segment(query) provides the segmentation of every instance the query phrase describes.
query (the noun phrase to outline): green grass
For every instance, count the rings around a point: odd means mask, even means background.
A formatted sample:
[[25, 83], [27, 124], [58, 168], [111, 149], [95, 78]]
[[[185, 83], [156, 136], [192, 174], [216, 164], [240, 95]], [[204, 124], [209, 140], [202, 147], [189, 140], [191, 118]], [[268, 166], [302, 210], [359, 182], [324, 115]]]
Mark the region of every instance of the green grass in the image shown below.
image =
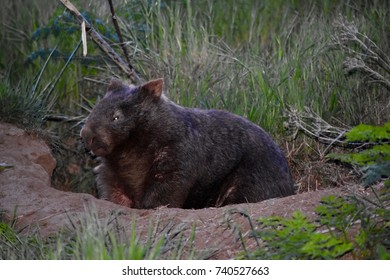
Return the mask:
[[[337, 118], [346, 123], [351, 124], [362, 122], [384, 122], [388, 117], [388, 107], [385, 102], [387, 95], [386, 90], [377, 85], [366, 83], [359, 75], [347, 76], [343, 64], [346, 56], [345, 52], [334, 44], [334, 36], [340, 36], [335, 24], [339, 18], [335, 11], [342, 11], [352, 21], [357, 22], [357, 27], [375, 40], [379, 33], [388, 31], [373, 29], [379, 24], [384, 27], [387, 21], [383, 13], [377, 13], [383, 8], [379, 2], [370, 5], [362, 12], [357, 4], [334, 1], [326, 1], [321, 5], [316, 2], [284, 1], [233, 1], [228, 4], [224, 1], [199, 1], [196, 6], [186, 1], [181, 2], [157, 1], [152, 5], [142, 1], [136, 1], [143, 8], [138, 10], [133, 7], [121, 11], [126, 19], [123, 28], [134, 52], [133, 62], [138, 63], [137, 57], [141, 58], [141, 63], [136, 66], [146, 78], [161, 76], [165, 78], [170, 97], [184, 106], [225, 109], [244, 116], [261, 125], [273, 134], [283, 133], [283, 114], [288, 105], [302, 111], [306, 105], [326, 118]], [[134, 11], [138, 12], [143, 21], [142, 28], [137, 29], [137, 17], [133, 16]], [[376, 40], [385, 53], [389, 49], [384, 41]], [[375, 110], [375, 116], [365, 113], [369, 110]], [[371, 100], [369, 109], [363, 99]], [[374, 20], [370, 20], [371, 15], [376, 15]]]
[[[343, 30], [336, 22], [353, 23], [359, 31], [375, 42], [385, 55], [389, 52], [388, 25], [387, 15], [390, 8], [381, 1], [366, 2], [362, 1], [244, 1], [193, 1], [134, 0], [125, 4], [115, 3], [121, 28], [131, 55], [131, 60], [139, 73], [145, 79], [164, 77], [169, 96], [175, 101], [185, 106], [195, 107], [225, 109], [248, 118], [278, 137], [284, 134], [284, 112], [288, 106], [301, 110], [308, 106], [326, 119], [337, 119], [349, 125], [364, 123], [380, 124], [388, 121], [387, 89], [367, 79], [367, 75], [345, 71], [345, 63], [348, 53], [333, 39], [342, 37]], [[49, 19], [28, 29], [32, 39], [25, 48], [26, 40], [15, 40], [23, 48], [11, 48], [4, 43], [3, 60], [7, 53], [19, 49], [19, 61], [34, 58], [24, 72], [18, 68], [18, 75], [12, 77], [35, 76], [44, 66], [48, 52], [56, 47], [55, 53], [42, 77], [42, 84], [50, 83], [63, 66], [67, 57], [76, 47], [80, 37], [79, 26], [73, 23], [69, 14], [64, 14], [64, 8], [59, 4]], [[56, 113], [74, 115], [87, 114], [81, 105], [88, 100], [95, 100], [104, 93], [105, 87], [91, 81], [105, 81], [114, 75], [120, 75], [117, 68], [110, 63], [93, 43], [88, 41], [88, 57], [82, 58], [80, 49], [76, 52], [71, 63], [56, 84], [54, 93], [58, 96]], [[82, 11], [87, 11], [89, 19], [121, 55], [107, 7], [97, 3], [87, 6], [77, 0], [73, 3]], [[3, 40], [11, 38], [10, 29], [4, 29]], [[42, 6], [33, 6], [43, 14], [45, 10]], [[388, 70], [382, 70], [382, 74], [388, 79]], [[350, 47], [356, 51], [362, 51], [351, 43]]]
[[18, 124], [29, 130], [33, 130], [42, 128], [46, 117], [50, 109], [53, 105], [54, 100], [44, 94], [33, 90], [31, 80], [22, 80], [13, 87], [8, 80], [0, 81], [0, 116], [2, 121]]
[[4, 2], [1, 9], [0, 14], [0, 74], [8, 73], [9, 78], [14, 82], [26, 76], [24, 75], [26, 68], [24, 64], [28, 54], [32, 51], [34, 47], [31, 39], [33, 30], [46, 23], [51, 16], [54, 8], [57, 4], [56, 1], [47, 0], [31, 1], [16, 0], [11, 2]]
[[55, 260], [129, 260], [172, 259], [202, 259], [207, 258], [214, 252], [208, 251], [194, 250], [195, 227], [189, 231], [190, 236], [184, 238], [186, 228], [172, 222], [167, 224], [161, 222], [158, 218], [149, 220], [149, 225], [146, 232], [137, 231], [137, 219], [135, 215], [128, 224], [124, 224], [119, 213], [113, 213], [103, 220], [99, 215], [96, 210], [86, 209], [85, 214], [75, 217], [68, 217], [70, 226], [62, 231], [45, 238], [41, 237], [38, 228], [31, 227], [29, 232], [20, 233], [15, 228], [14, 223], [10, 224], [0, 221], [0, 259]]

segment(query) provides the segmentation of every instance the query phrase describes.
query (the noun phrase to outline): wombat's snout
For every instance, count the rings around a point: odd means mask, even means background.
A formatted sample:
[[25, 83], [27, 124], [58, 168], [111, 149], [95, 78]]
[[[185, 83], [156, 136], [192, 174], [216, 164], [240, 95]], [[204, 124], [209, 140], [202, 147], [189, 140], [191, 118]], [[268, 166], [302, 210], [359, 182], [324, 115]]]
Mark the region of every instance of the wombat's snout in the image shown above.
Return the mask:
[[89, 127], [85, 126], [84, 125], [80, 132], [80, 135], [84, 143], [88, 149], [90, 149], [94, 139], [94, 134], [92, 130]]
[[80, 130], [80, 135], [83, 141], [86, 148], [91, 151], [93, 155], [99, 156], [103, 156], [109, 154], [111, 151], [109, 144], [110, 143], [110, 139], [106, 137], [104, 137], [104, 132], [102, 135], [102, 131], [98, 129], [95, 129], [95, 127], [91, 127], [87, 125], [86, 125]]

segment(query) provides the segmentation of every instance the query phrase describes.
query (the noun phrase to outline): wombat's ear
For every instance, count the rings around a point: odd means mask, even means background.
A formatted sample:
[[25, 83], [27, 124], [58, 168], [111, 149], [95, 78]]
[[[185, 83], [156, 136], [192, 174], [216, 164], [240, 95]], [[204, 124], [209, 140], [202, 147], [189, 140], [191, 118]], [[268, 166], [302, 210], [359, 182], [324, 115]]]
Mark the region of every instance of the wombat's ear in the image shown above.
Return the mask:
[[152, 80], [146, 83], [141, 86], [143, 92], [148, 95], [154, 97], [158, 98], [162, 95], [163, 85], [163, 79], [159, 78], [161, 79]]
[[110, 81], [107, 91], [114, 91], [125, 88], [126, 86], [121, 80], [114, 78]]

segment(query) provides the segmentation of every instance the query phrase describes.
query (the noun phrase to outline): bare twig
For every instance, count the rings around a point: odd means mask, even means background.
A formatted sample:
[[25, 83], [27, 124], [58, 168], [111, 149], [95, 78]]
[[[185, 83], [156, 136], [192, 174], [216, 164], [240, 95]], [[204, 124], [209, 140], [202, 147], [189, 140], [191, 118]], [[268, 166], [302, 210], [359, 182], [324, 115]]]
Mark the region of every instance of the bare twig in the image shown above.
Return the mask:
[[45, 116], [45, 118], [46, 121], [59, 122], [66, 122], [70, 123], [75, 122], [79, 122], [83, 120], [83, 117], [79, 116], [74, 117], [70, 116], [58, 115], [49, 115]]
[[289, 127], [296, 129], [296, 132], [301, 131], [310, 137], [316, 139], [321, 142], [329, 145], [333, 145], [337, 144], [341, 145], [345, 145], [343, 138], [344, 134], [350, 129], [348, 128], [339, 128], [331, 125], [324, 120], [319, 116], [313, 112], [310, 108], [306, 107], [304, 112], [299, 111], [294, 108], [290, 107], [287, 112], [288, 117]]
[[120, 27], [119, 26], [115, 12], [114, 6], [113, 5], [112, 0], [108, 0], [109, 6], [110, 6], [111, 16], [116, 32], [117, 32], [120, 44], [121, 47], [126, 60], [130, 69], [133, 70], [134, 68], [131, 64], [130, 62], [129, 55], [127, 51], [126, 45], [124, 42]]
[[111, 59], [129, 78], [133, 83], [138, 84], [140, 83], [140, 79], [135, 72], [134, 68], [130, 68], [122, 59], [111, 47], [101, 36], [84, 17], [77, 9], [69, 0], [60, 0], [65, 7], [70, 11], [79, 23], [85, 22], [87, 32], [92, 39]]

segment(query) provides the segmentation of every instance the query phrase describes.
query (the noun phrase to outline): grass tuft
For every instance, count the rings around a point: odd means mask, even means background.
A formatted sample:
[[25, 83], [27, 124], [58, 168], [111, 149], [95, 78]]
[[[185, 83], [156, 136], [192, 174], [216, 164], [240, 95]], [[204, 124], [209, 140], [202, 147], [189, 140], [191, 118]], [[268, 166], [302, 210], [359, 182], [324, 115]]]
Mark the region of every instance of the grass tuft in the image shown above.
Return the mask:
[[[194, 250], [195, 228], [189, 229], [184, 225], [171, 222], [163, 223], [159, 218], [141, 221], [149, 224], [145, 232], [141, 232], [137, 229], [138, 219], [134, 215], [129, 224], [124, 224], [119, 213], [113, 212], [103, 219], [99, 215], [97, 211], [93, 208], [86, 209], [85, 213], [75, 217], [68, 216], [70, 226], [66, 229], [47, 238], [41, 238], [38, 229], [32, 230], [27, 234], [18, 232], [15, 228], [13, 223], [9, 224], [0, 221], [0, 259], [21, 259], [40, 260], [44, 259], [55, 260], [129, 260], [174, 259], [203, 259], [208, 257], [213, 253]], [[188, 230], [188, 235], [184, 232]]]
[[33, 130], [42, 128], [46, 117], [50, 109], [47, 98], [38, 92], [34, 92], [31, 87], [31, 82], [27, 80], [22, 80], [14, 86], [10, 84], [9, 80], [3, 80], [0, 84], [0, 119], [5, 122], [13, 123], [21, 126], [29, 130]]

